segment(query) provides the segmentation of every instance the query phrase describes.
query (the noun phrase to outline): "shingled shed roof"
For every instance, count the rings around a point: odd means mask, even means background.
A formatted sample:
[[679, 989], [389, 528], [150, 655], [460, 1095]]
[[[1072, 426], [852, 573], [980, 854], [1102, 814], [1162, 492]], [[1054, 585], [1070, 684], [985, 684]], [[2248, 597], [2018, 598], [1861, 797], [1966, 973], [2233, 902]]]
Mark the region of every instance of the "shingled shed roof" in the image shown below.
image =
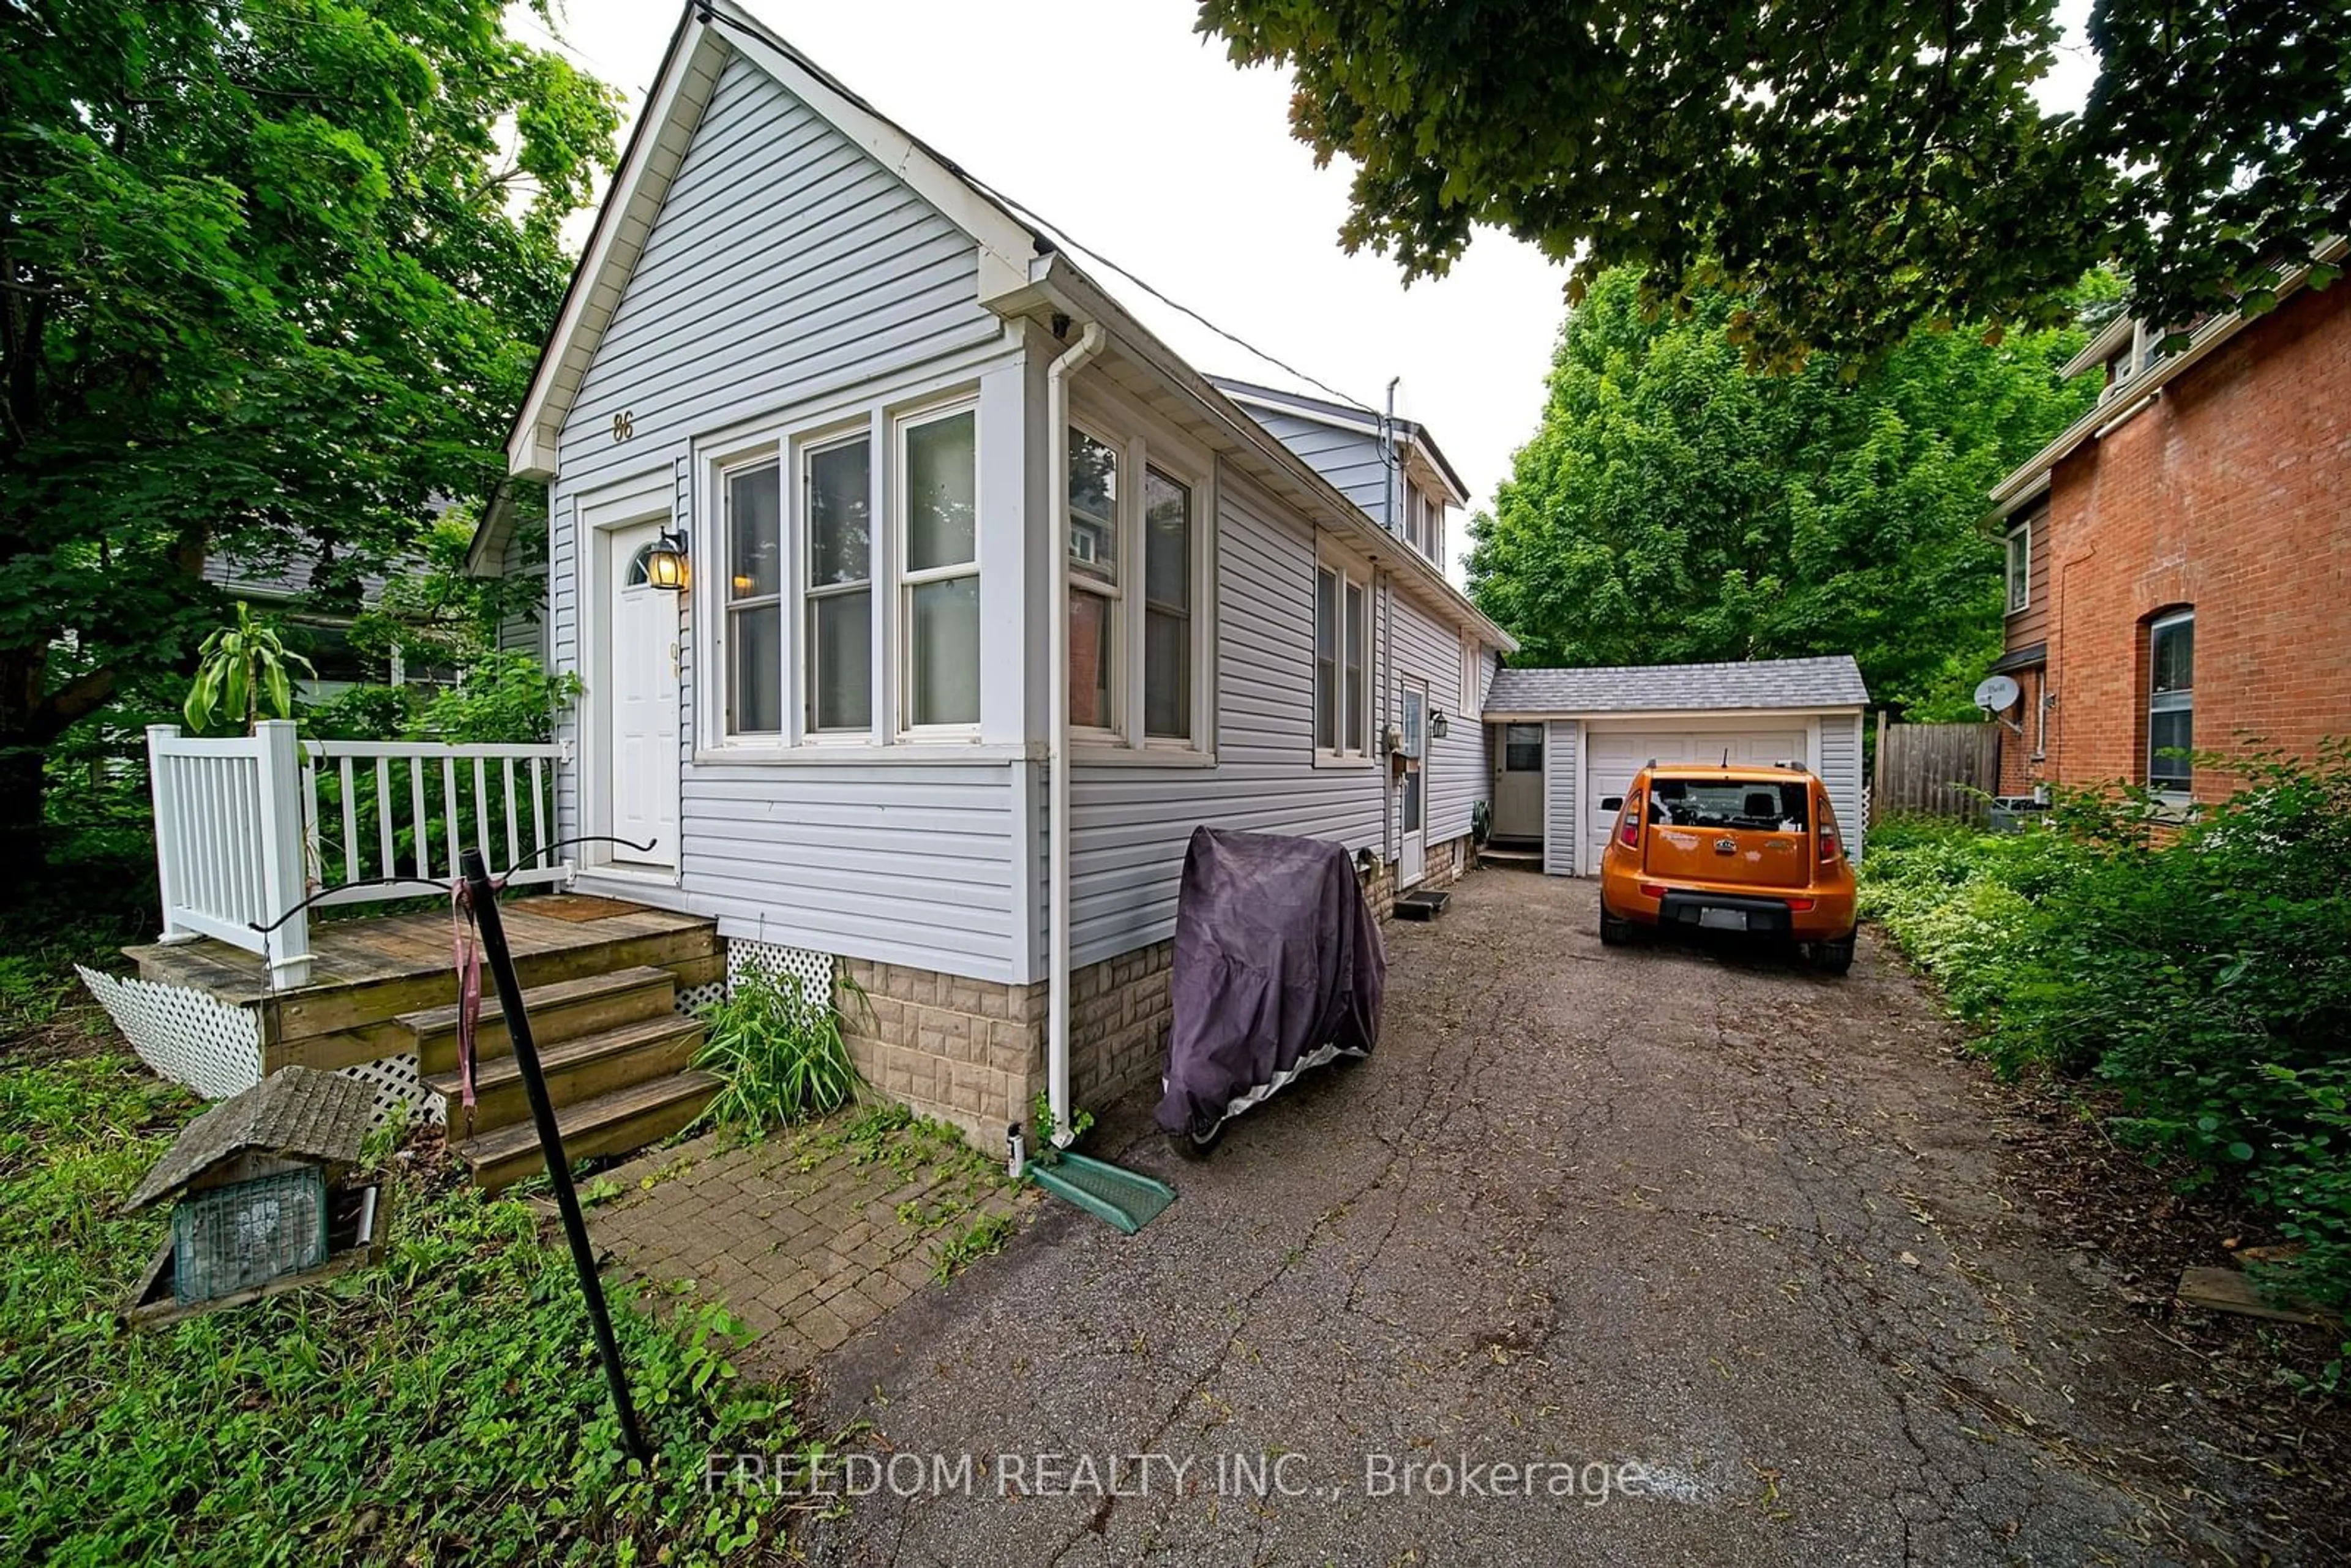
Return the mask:
[[1488, 716], [1719, 711], [1855, 707], [1865, 705], [1869, 698], [1855, 662], [1848, 655], [1807, 658], [1659, 665], [1583, 668], [1505, 668], [1497, 673], [1483, 709]]
[[222, 1161], [246, 1154], [344, 1164], [355, 1163], [370, 1127], [376, 1092], [371, 1085], [340, 1074], [291, 1065], [204, 1113], [190, 1124], [131, 1196], [127, 1207], [134, 1210], [174, 1194]]

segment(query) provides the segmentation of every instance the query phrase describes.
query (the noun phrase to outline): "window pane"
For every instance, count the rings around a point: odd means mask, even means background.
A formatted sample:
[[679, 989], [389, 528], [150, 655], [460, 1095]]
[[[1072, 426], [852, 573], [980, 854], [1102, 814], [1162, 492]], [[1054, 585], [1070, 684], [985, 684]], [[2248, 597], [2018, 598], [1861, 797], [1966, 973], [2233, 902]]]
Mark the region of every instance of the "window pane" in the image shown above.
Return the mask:
[[727, 509], [731, 599], [768, 597], [780, 592], [780, 498], [778, 468], [771, 464], [757, 469], [730, 475], [727, 483]]
[[1329, 570], [1318, 571], [1316, 596], [1316, 649], [1315, 745], [1327, 750], [1337, 746], [1336, 651], [1339, 638], [1338, 578]]
[[2189, 691], [2192, 686], [2193, 643], [2193, 620], [2182, 620], [2156, 626], [2151, 632], [2150, 663], [2152, 674], [2151, 690], [2155, 693]]
[[921, 584], [912, 590], [912, 723], [915, 725], [977, 724], [979, 715], [979, 603], [977, 578], [967, 577]]
[[1416, 772], [1404, 775], [1402, 810], [1403, 819], [1402, 831], [1407, 835], [1418, 832], [1422, 830], [1422, 775]]
[[1188, 487], [1150, 469], [1146, 471], [1144, 496], [1146, 532], [1145, 593], [1150, 602], [1173, 609], [1188, 609], [1191, 560], [1191, 493]]
[[1189, 616], [1155, 608], [1147, 610], [1144, 627], [1145, 737], [1188, 738], [1191, 733], [1192, 695], [1189, 677], [1192, 666]]
[[733, 612], [729, 616], [731, 658], [730, 681], [730, 732], [737, 734], [772, 734], [780, 732], [782, 700], [781, 606], [774, 604]]
[[1543, 728], [1539, 725], [1510, 725], [1505, 727], [1504, 767], [1508, 772], [1539, 772], [1542, 770]]
[[867, 730], [872, 726], [872, 631], [870, 590], [818, 596], [809, 601], [809, 727], [819, 730]]
[[862, 440], [812, 453], [808, 459], [808, 519], [810, 586], [863, 581], [871, 573], [871, 478], [870, 443]]
[[1351, 581], [1345, 586], [1345, 639], [1341, 656], [1344, 673], [1345, 732], [1341, 743], [1346, 749], [1364, 749], [1367, 732], [1364, 662], [1365, 621], [1365, 593], [1362, 587]]
[[976, 559], [976, 414], [968, 412], [908, 427], [905, 434], [907, 570], [919, 570], [969, 562]]
[[2191, 765], [2188, 757], [2164, 755], [2169, 749], [2186, 750], [2192, 746], [2192, 710], [2181, 708], [2150, 713], [2150, 780], [2175, 785], [2185, 789], [2190, 781]]
[[1069, 434], [1070, 536], [1068, 546], [1071, 570], [1108, 583], [1117, 582], [1117, 533], [1118, 458], [1115, 451], [1072, 426]]
[[1109, 728], [1113, 725], [1111, 687], [1114, 661], [1112, 642], [1112, 602], [1097, 593], [1074, 591], [1070, 595], [1069, 667], [1069, 722], [1072, 727]]

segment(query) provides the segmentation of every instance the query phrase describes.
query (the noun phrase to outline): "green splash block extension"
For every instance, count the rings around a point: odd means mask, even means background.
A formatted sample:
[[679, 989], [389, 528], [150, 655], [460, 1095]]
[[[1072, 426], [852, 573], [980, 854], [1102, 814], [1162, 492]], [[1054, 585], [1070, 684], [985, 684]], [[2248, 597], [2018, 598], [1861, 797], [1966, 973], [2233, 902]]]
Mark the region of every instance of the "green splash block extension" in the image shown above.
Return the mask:
[[1041, 1188], [1132, 1235], [1165, 1210], [1178, 1196], [1170, 1186], [1155, 1178], [1080, 1155], [1064, 1152], [1050, 1165], [1031, 1161], [1025, 1174]]

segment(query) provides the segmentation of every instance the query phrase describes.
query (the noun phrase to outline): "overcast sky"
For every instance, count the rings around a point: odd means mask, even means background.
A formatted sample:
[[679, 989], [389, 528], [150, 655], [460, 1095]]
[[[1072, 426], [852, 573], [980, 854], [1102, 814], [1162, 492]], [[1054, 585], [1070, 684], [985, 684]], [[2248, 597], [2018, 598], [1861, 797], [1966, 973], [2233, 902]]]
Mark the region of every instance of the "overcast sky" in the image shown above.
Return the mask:
[[[1544, 376], [1563, 311], [1562, 274], [1527, 246], [1499, 234], [1483, 234], [1447, 278], [1404, 287], [1390, 259], [1343, 253], [1334, 237], [1345, 213], [1348, 175], [1341, 166], [1317, 171], [1309, 150], [1288, 134], [1286, 76], [1238, 69], [1193, 31], [1192, 0], [747, 0], [748, 9], [867, 101], [983, 180], [1228, 330], [1366, 404], [1378, 406], [1389, 378], [1399, 376], [1398, 412], [1427, 424], [1482, 508], [1540, 413]], [[625, 91], [632, 122], [679, 12], [668, 0], [559, 0], [562, 38], [580, 65]], [[1156, 303], [1081, 256], [1089, 272], [1200, 370], [1289, 386], [1290, 378]], [[2089, 66], [2081, 50], [2063, 55], [2046, 100], [2078, 103]], [[518, 6], [508, 13], [517, 37], [547, 42], [538, 21]], [[2063, 0], [2074, 38], [2089, 0]], [[1466, 530], [1452, 526], [1457, 581]]]

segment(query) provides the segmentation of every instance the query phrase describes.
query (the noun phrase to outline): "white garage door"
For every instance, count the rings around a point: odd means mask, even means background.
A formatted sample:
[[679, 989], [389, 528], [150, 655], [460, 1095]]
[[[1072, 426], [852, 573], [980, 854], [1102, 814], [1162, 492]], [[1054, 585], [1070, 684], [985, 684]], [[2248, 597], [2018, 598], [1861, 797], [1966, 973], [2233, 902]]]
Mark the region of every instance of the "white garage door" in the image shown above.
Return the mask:
[[1587, 846], [1583, 869], [1585, 874], [1596, 874], [1615, 813], [1600, 810], [1603, 799], [1624, 795], [1635, 773], [1648, 762], [1696, 762], [1729, 760], [1737, 765], [1792, 761], [1809, 768], [1806, 728], [1800, 724], [1792, 729], [1685, 730], [1674, 729], [1605, 730], [1587, 727], [1586, 828]]

